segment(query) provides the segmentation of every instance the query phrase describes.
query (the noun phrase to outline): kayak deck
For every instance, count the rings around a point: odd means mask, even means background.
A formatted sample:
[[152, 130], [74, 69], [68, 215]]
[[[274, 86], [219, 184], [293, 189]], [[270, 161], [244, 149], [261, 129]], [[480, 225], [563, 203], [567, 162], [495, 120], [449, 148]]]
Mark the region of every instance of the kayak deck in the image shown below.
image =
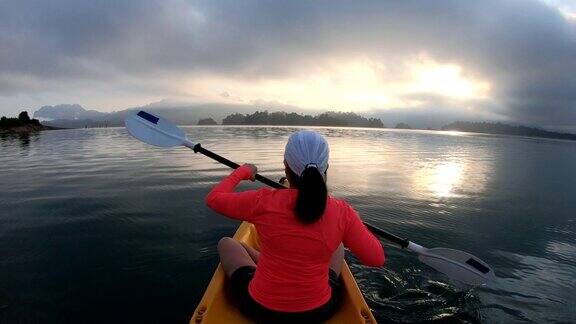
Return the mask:
[[[222, 268], [221, 264], [219, 264], [199, 304], [194, 312], [190, 322], [192, 324], [231, 323], [251, 323], [230, 301], [228, 296], [225, 292], [225, 274]], [[341, 275], [342, 278], [344, 291], [340, 308], [327, 323], [377, 323], [364, 298], [346, 262], [344, 262]], [[258, 235], [254, 225], [247, 222], [242, 222], [235, 234], [234, 239], [247, 244], [259, 250], [259, 244]]]

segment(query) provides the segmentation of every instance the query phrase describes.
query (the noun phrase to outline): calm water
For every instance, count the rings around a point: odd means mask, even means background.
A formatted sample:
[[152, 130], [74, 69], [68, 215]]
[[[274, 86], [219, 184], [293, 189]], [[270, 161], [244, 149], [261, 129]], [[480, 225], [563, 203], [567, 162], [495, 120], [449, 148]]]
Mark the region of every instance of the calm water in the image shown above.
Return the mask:
[[[145, 322], [186, 323], [200, 298], [218, 261], [215, 246], [221, 236], [233, 234], [237, 224], [209, 211], [202, 202], [210, 187], [230, 170], [186, 149], [159, 149], [137, 142], [124, 129], [52, 130], [29, 137], [0, 137], [0, 322]], [[429, 132], [324, 128], [318, 130], [328, 138], [332, 153], [328, 184], [333, 195], [345, 198], [357, 209], [364, 220], [430, 247], [440, 246], [466, 250], [490, 263], [499, 278], [488, 287], [471, 289], [451, 281], [420, 263], [414, 255], [389, 246], [385, 249], [389, 260], [384, 269], [369, 269], [359, 264], [349, 253], [347, 258], [367, 299], [381, 322], [419, 322], [432, 321], [462, 323], [576, 323], [576, 143], [511, 137], [445, 134]], [[283, 174], [282, 154], [285, 141], [293, 128], [252, 127], [236, 128], [188, 127], [189, 137], [232, 160], [256, 162], [262, 174], [277, 179]], [[241, 189], [254, 188], [255, 184], [245, 184]]]

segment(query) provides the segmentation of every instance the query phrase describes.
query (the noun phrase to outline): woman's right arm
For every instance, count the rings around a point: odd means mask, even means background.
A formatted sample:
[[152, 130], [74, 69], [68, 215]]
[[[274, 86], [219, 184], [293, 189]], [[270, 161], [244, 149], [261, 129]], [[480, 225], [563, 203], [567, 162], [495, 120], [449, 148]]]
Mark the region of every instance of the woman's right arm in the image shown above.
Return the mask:
[[343, 238], [344, 245], [365, 265], [375, 267], [380, 267], [384, 265], [385, 260], [385, 256], [383, 247], [379, 240], [370, 232], [362, 222], [359, 216], [352, 207], [348, 206], [348, 210], [346, 214], [347, 223]]
[[243, 165], [235, 170], [228, 176], [215, 186], [207, 196], [205, 200], [207, 206], [216, 212], [233, 219], [249, 221], [253, 221], [254, 211], [257, 205], [259, 199], [262, 194], [262, 190], [252, 190], [241, 192], [233, 192], [241, 180], [253, 179], [256, 172], [255, 167], [248, 165]]

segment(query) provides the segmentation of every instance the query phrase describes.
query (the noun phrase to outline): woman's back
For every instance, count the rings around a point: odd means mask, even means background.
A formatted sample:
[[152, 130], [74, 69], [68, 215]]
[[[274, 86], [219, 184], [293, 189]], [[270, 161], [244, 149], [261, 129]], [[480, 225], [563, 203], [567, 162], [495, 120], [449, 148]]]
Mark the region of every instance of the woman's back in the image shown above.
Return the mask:
[[341, 242], [342, 232], [336, 224], [341, 216], [333, 201], [328, 200], [326, 213], [320, 220], [312, 224], [303, 224], [294, 216], [293, 211], [297, 192], [293, 190], [270, 191], [263, 196], [253, 221], [260, 236], [261, 244], [261, 253], [255, 276], [249, 287], [250, 294], [260, 303], [272, 309], [283, 311], [303, 311], [315, 308], [325, 303], [330, 297], [331, 292], [328, 283], [328, 266], [333, 253]]

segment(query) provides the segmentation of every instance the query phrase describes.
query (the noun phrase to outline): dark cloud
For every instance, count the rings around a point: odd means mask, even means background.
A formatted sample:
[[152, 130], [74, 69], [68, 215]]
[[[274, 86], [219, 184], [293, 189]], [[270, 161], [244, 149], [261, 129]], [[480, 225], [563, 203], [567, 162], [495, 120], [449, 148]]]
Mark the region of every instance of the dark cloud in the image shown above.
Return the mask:
[[[0, 93], [23, 91], [36, 89], [38, 83], [83, 80], [104, 80], [109, 83], [129, 77], [154, 78], [210, 73], [240, 78], [287, 77], [305, 70], [313, 71], [323, 61], [333, 58], [361, 55], [377, 61], [400, 62], [407, 57], [425, 53], [439, 62], [463, 65], [470, 76], [490, 80], [497, 105], [477, 102], [479, 111], [488, 110], [513, 120], [547, 124], [576, 124], [576, 24], [570, 22], [555, 8], [534, 0], [516, 1], [501, 0], [471, 1], [344, 1], [203, 0], [199, 1], [171, 0], [158, 1], [142, 0], [99, 0], [85, 1], [65, 0], [43, 1], [0, 1]], [[435, 106], [437, 102], [431, 101], [428, 106]]]

